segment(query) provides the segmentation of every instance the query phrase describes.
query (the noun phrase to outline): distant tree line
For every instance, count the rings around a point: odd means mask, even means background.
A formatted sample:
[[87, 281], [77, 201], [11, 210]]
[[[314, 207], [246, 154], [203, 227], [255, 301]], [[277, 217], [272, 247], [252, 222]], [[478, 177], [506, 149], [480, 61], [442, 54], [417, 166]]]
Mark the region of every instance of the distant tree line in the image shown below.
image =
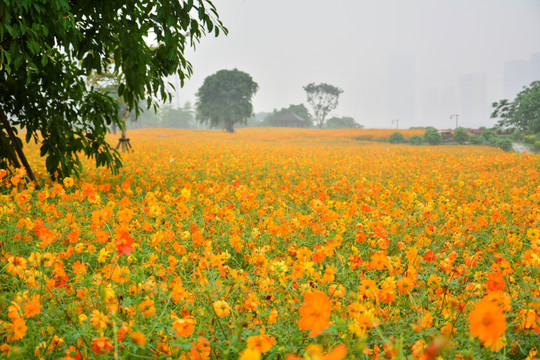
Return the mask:
[[136, 121], [134, 117], [127, 126], [132, 129], [141, 128], [167, 128], [190, 129], [198, 128], [202, 125], [196, 122], [193, 106], [190, 102], [186, 102], [182, 107], [174, 107], [169, 104], [162, 106], [154, 111], [155, 110], [150, 110], [142, 112]]
[[222, 128], [229, 132], [234, 132], [234, 127], [253, 126], [304, 127], [333, 128], [362, 128], [352, 117], [333, 117], [327, 121], [328, 115], [337, 107], [340, 94], [344, 91], [334, 86], [323, 83], [317, 84], [311, 83], [304, 87], [306, 93], [307, 101], [313, 110], [313, 114], [302, 104], [296, 105], [292, 104], [285, 108], [277, 109], [270, 113], [265, 113], [264, 116], [253, 114], [252, 98], [258, 89], [258, 84], [252, 79], [250, 75], [236, 69], [231, 70], [221, 70], [207, 77], [196, 95], [195, 114], [195, 119], [199, 122], [214, 128]]
[[[459, 127], [446, 139], [446, 143], [480, 145], [486, 145], [500, 148], [506, 151], [512, 151], [512, 137], [494, 129], [489, 129], [483, 128], [480, 134], [470, 134], [464, 127]], [[414, 135], [406, 139], [404, 135], [398, 131], [393, 132], [388, 138], [388, 142], [395, 144], [403, 144], [407, 143], [411, 145], [441, 145], [444, 141], [443, 136], [440, 131], [432, 127], [426, 127], [424, 135]]]

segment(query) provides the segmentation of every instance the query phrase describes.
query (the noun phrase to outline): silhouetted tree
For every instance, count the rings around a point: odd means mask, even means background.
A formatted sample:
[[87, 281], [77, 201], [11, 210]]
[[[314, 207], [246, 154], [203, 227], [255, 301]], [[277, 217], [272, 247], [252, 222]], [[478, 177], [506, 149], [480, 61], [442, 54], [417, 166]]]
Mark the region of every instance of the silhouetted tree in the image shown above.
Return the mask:
[[254, 81], [250, 75], [241, 71], [236, 69], [232, 70], [221, 70], [205, 79], [203, 84], [199, 89], [196, 95], [197, 99], [196, 104], [196, 120], [202, 123], [207, 123], [215, 127], [220, 126], [230, 133], [234, 133], [234, 124], [238, 122], [242, 123], [246, 123], [248, 118], [252, 117], [253, 111], [251, 100], [258, 89], [258, 84]]
[[325, 122], [326, 116], [338, 106], [339, 95], [344, 91], [334, 86], [324, 83], [317, 84], [311, 83], [304, 87], [307, 96], [307, 100], [313, 109], [315, 124], [317, 127], [322, 128]]

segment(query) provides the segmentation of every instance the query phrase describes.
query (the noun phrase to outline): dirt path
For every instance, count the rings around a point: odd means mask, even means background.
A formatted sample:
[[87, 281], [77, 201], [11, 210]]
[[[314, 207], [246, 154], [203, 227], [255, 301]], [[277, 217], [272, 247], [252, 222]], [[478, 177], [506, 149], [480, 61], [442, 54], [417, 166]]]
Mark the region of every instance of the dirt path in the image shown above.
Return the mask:
[[515, 142], [513, 143], [512, 144], [513, 148], [515, 152], [520, 153], [527, 152], [531, 152], [530, 148], [527, 146], [521, 143], [517, 143]]

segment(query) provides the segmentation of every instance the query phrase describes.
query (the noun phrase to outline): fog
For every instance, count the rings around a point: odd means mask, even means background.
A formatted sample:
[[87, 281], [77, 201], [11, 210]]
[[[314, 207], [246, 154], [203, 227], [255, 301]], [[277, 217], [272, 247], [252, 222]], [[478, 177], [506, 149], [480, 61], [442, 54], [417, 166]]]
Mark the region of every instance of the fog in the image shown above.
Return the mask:
[[458, 114], [459, 126], [469, 127], [492, 126], [496, 122], [490, 118], [491, 102], [506, 98], [513, 98], [520, 88], [534, 80], [540, 80], [540, 1], [536, 0], [334, 0], [215, 0], [216, 9], [229, 32], [228, 36], [206, 37], [187, 55], [194, 68], [194, 74], [176, 94], [175, 104], [180, 105], [187, 101], [195, 102], [195, 93], [206, 77], [222, 69], [238, 69], [251, 75], [260, 87], [253, 100], [254, 112], [267, 112], [303, 102], [309, 108], [303, 87], [311, 82], [332, 84], [342, 89], [339, 104], [330, 116], [350, 116], [363, 126], [381, 128], [423, 126], [434, 126], [438, 128], [454, 128], [456, 120], [449, 115]]

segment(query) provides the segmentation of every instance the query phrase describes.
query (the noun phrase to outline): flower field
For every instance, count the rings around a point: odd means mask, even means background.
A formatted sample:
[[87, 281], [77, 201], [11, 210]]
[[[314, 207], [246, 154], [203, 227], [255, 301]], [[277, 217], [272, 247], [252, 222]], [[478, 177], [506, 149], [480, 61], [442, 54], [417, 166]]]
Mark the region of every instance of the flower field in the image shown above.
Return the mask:
[[344, 359], [479, 359], [483, 358], [536, 359], [540, 335], [540, 155], [517, 154], [480, 146], [413, 146], [361, 141], [388, 137], [392, 130], [346, 130], [266, 129], [241, 129], [231, 136], [222, 132], [154, 129], [128, 132], [135, 152], [123, 155], [124, 167], [117, 176], [88, 162], [81, 180], [68, 178], [57, 184], [46, 181], [37, 146], [29, 148], [27, 156], [44, 184], [37, 190], [26, 184], [21, 172], [11, 175], [0, 171], [0, 358], [29, 359]]

